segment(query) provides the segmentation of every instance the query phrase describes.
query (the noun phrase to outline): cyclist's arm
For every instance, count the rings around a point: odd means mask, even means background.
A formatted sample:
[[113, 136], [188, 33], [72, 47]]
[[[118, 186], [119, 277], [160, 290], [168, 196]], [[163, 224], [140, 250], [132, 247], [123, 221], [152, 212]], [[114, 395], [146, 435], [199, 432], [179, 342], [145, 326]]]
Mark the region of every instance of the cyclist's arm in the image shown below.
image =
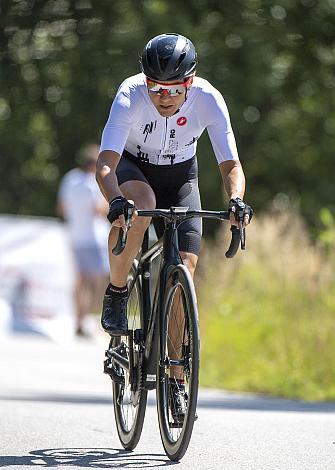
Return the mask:
[[110, 150], [105, 150], [100, 153], [98, 158], [96, 172], [96, 179], [102, 193], [107, 201], [108, 203], [113, 199], [118, 196], [123, 196], [119, 188], [117, 177], [115, 171], [120, 159], [120, 154], [114, 151]]
[[[242, 166], [239, 160], [228, 160], [219, 164], [220, 171], [222, 176], [224, 187], [228, 196], [229, 200], [238, 198], [243, 199], [245, 191], [245, 178]], [[230, 215], [230, 221], [231, 225], [238, 225], [235, 218], [233, 212]], [[250, 222], [251, 216], [249, 215], [245, 215], [243, 224], [246, 225]]]
[[243, 199], [244, 194], [245, 190], [245, 178], [242, 166], [239, 160], [228, 160], [219, 164], [219, 167], [223, 181], [224, 187], [229, 199], [233, 199], [237, 197]]
[[[224, 100], [220, 92], [212, 87], [210, 93], [206, 95], [205, 107], [207, 105], [207, 111], [206, 116], [208, 120], [207, 128], [214, 152], [218, 162], [225, 189], [230, 200], [237, 198], [243, 199], [245, 188], [245, 176], [239, 158], [234, 135], [230, 120], [228, 109]], [[231, 224], [235, 225], [236, 221], [232, 213], [231, 216]]]
[[129, 90], [126, 85], [121, 85], [112, 104], [108, 119], [102, 134], [100, 152], [97, 163], [96, 175], [96, 179], [102, 193], [108, 202], [118, 196], [123, 196], [119, 188], [115, 171], [119, 162], [127, 140], [132, 124], [132, 114], [130, 109], [131, 103]]

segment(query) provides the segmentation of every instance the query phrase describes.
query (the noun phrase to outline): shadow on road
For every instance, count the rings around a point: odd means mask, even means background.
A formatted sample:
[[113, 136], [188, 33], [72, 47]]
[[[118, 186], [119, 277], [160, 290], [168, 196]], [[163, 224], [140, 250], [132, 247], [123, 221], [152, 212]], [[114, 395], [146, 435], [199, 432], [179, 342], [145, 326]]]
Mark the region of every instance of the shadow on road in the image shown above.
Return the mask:
[[29, 455], [19, 456], [0, 456], [0, 467], [6, 467], [15, 466], [16, 468], [30, 466], [36, 466], [49, 468], [56, 467], [71, 468], [71, 467], [94, 468], [136, 468], [140, 469], [149, 468], [153, 468], [170, 465], [178, 465], [178, 463], [168, 460], [166, 456], [162, 454], [135, 454], [131, 452], [116, 449], [78, 448], [62, 448], [60, 449], [42, 449], [29, 452]]
[[[326, 412], [335, 413], [335, 402], [308, 402], [297, 400], [292, 400], [277, 398], [273, 398], [265, 396], [248, 394], [233, 394], [226, 393], [202, 396], [200, 392], [197, 408], [237, 410], [246, 410], [265, 411], [322, 413]], [[56, 403], [65, 403], [93, 405], [112, 405], [112, 398], [107, 396], [73, 395], [66, 394], [32, 393], [30, 394], [0, 395], [0, 401], [18, 401]], [[154, 395], [148, 396], [148, 406], [154, 406], [156, 405]]]
[[200, 398], [197, 406], [200, 408], [216, 408], [230, 410], [251, 410], [260, 411], [283, 412], [323, 413], [326, 412], [335, 413], [335, 403], [319, 402], [308, 402], [297, 400], [292, 400], [277, 398], [270, 398], [257, 395], [255, 396], [236, 396], [238, 397], [230, 396], [212, 400], [208, 399], [204, 400]]

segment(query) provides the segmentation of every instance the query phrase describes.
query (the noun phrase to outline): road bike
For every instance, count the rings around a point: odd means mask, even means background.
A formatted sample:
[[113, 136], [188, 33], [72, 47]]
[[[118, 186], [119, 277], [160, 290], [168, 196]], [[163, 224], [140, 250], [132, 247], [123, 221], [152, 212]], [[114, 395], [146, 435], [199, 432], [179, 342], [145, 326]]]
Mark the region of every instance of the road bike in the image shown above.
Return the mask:
[[[134, 262], [128, 277], [128, 287], [129, 293], [127, 305], [128, 335], [111, 338], [104, 362], [104, 372], [112, 378], [114, 411], [118, 434], [123, 447], [128, 450], [134, 450], [140, 438], [145, 415], [148, 391], [156, 388], [157, 407], [159, 426], [162, 442], [167, 456], [174, 461], [180, 460], [187, 450], [197, 415], [196, 410], [198, 391], [200, 346], [199, 325], [196, 296], [192, 277], [182, 262], [178, 248], [177, 228], [184, 220], [195, 217], [224, 220], [229, 220], [229, 212], [220, 211], [189, 210], [184, 207], [171, 207], [170, 209], [138, 210], [138, 217], [164, 218], [165, 228], [163, 237], [149, 247], [148, 229], [144, 237], [140, 255]], [[239, 228], [232, 226], [232, 237], [226, 257], [234, 257], [241, 243], [241, 248], [245, 249], [245, 230], [240, 222]], [[118, 241], [112, 252], [119, 255], [125, 247], [128, 232], [120, 229]], [[161, 257], [158, 275], [153, 277], [152, 263], [157, 256]], [[181, 407], [183, 412], [178, 414]]]

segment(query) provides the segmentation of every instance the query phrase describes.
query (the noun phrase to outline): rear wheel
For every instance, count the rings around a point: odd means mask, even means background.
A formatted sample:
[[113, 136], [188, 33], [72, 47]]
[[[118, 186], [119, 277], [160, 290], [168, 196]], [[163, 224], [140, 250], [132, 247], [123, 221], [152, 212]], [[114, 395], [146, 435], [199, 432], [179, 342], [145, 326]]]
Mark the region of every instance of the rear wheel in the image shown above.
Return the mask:
[[[143, 330], [143, 320], [141, 296], [141, 281], [140, 276], [136, 276], [136, 266], [134, 264], [128, 277], [129, 296], [127, 304], [127, 310], [128, 326], [130, 335], [112, 338], [109, 347], [115, 349], [118, 353], [129, 361], [133, 362], [133, 379], [131, 384], [128, 370], [114, 363], [116, 370], [115, 376], [117, 380], [113, 380], [113, 393], [114, 411], [118, 435], [122, 444], [125, 449], [130, 450], [135, 448], [141, 436], [145, 414], [147, 399], [147, 391], [142, 388], [142, 363], [143, 349], [142, 345], [134, 333], [135, 330]], [[133, 352], [131, 361], [131, 351]]]
[[157, 403], [160, 431], [163, 444], [166, 453], [171, 460], [179, 460], [186, 452], [191, 436], [196, 415], [196, 409], [198, 390], [199, 362], [199, 331], [197, 305], [193, 281], [185, 265], [178, 265], [169, 274], [164, 302], [164, 323], [161, 327], [161, 333], [159, 357], [157, 368]]

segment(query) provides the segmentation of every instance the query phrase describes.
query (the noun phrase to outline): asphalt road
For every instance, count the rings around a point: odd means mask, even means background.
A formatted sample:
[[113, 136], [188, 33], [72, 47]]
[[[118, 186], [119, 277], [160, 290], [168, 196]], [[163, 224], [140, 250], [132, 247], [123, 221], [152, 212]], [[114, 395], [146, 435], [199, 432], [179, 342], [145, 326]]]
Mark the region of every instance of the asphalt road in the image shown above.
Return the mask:
[[108, 339], [102, 335], [93, 341], [81, 341], [60, 345], [39, 337], [23, 336], [0, 338], [0, 467], [11, 469], [34, 469], [43, 468], [70, 469], [91, 469], [120, 468], [153, 469], [171, 465], [181, 469], [270, 470], [335, 470], [335, 404], [317, 404], [266, 398], [247, 394], [233, 394], [222, 392], [201, 390], [199, 400], [198, 415], [189, 449], [181, 463], [171, 463], [165, 455], [160, 441], [155, 406], [154, 392], [149, 393], [149, 404], [141, 440], [135, 451], [130, 453], [122, 450], [115, 429], [111, 399], [111, 382], [102, 372], [103, 353]]

